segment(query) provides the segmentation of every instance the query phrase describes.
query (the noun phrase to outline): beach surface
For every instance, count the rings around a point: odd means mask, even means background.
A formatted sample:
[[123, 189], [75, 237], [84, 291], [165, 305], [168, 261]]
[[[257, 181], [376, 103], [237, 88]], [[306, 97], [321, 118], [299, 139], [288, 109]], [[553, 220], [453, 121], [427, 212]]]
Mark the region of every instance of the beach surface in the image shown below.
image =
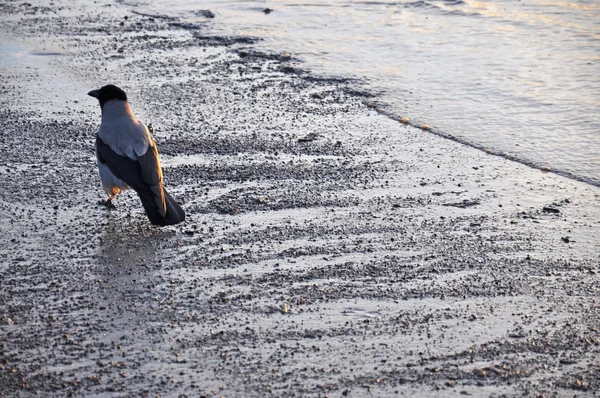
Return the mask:
[[[93, 2], [59, 0], [44, 6], [22, 2], [0, 2], [0, 257], [0, 396], [146, 396], [150, 397], [367, 396], [597, 396], [600, 389], [600, 189], [471, 148], [386, 117], [371, 105], [373, 99], [356, 81], [314, 76], [289, 54], [270, 54], [253, 49], [254, 38], [213, 36], [204, 27], [157, 15], [142, 15], [124, 5], [105, 0]], [[185, 224], [161, 229], [150, 225], [134, 191], [118, 196], [114, 211], [97, 204], [103, 197], [96, 166], [94, 143], [101, 112], [96, 100], [85, 93], [110, 83], [123, 87], [139, 120], [152, 125], [162, 161], [166, 187], [188, 212]]]

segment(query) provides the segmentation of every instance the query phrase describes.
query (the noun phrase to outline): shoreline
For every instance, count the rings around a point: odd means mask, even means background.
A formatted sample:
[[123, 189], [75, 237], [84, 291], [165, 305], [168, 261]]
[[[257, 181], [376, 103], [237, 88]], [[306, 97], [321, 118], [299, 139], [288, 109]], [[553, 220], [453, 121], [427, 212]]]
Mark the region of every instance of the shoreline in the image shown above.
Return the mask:
[[[551, 173], [596, 187], [600, 187], [600, 180], [590, 177], [586, 177], [575, 174], [571, 172], [553, 168], [546, 165], [545, 163], [521, 158], [507, 152], [491, 149], [484, 145], [461, 138], [429, 126], [410, 121], [404, 122], [402, 116], [392, 112], [388, 112], [384, 110], [378, 110], [378, 112], [400, 123], [406, 124], [410, 126], [441, 137], [478, 150], [492, 156], [497, 156], [507, 160], [515, 162], [545, 173]], [[381, 104], [368, 105], [377, 110]]]
[[[4, 30], [37, 50], [56, 55], [31, 55], [40, 66], [1, 62], [3, 98], [0, 103], [0, 175], [3, 179], [0, 254], [7, 260], [0, 268], [4, 280], [0, 302], [0, 392], [8, 395], [141, 396], [261, 396], [270, 391], [275, 396], [374, 396], [461, 396], [593, 394], [600, 389], [600, 349], [599, 188], [528, 167], [401, 124], [369, 108], [360, 97], [347, 93], [344, 80], [304, 78], [289, 72], [291, 65], [275, 57], [257, 55], [246, 40], [210, 40], [151, 17], [137, 15], [123, 6], [104, 1], [94, 5], [58, 1], [53, 6], [34, 10], [27, 5], [7, 5]], [[95, 205], [102, 195], [92, 149], [100, 111], [84, 94], [105, 82], [123, 86], [139, 119], [154, 126], [168, 191], [183, 202], [189, 219], [180, 226], [160, 229], [149, 226], [135, 194], [120, 195], [112, 212]]]
[[[435, 70], [443, 69], [443, 64], [437, 64], [437, 69], [426, 59], [412, 56], [416, 51], [408, 51], [406, 64], [401, 57], [396, 59], [400, 66], [409, 70], [406, 81], [402, 83], [391, 76], [387, 83], [381, 71], [375, 72], [380, 62], [372, 65], [373, 74], [366, 72], [370, 77], [364, 76], [356, 84], [374, 93], [373, 106], [399, 121], [404, 117], [409, 117], [412, 126], [419, 128], [426, 123], [433, 132], [447, 138], [457, 140], [462, 143], [539, 169], [543, 167], [559, 174], [600, 187], [599, 171], [594, 168], [594, 154], [589, 145], [582, 144], [584, 140], [594, 142], [593, 137], [586, 132], [598, 130], [591, 127], [582, 132], [580, 127], [587, 119], [583, 109], [587, 109], [588, 116], [594, 113], [591, 108], [582, 108], [578, 117], [565, 117], [558, 121], [551, 117], [560, 113], [550, 112], [544, 117], [534, 111], [530, 116], [518, 117], [532, 110], [524, 97], [515, 115], [498, 109], [493, 113], [485, 104], [494, 104], [499, 99], [492, 95], [488, 100], [479, 96], [483, 108], [479, 109], [476, 104], [461, 101], [461, 92], [455, 92], [455, 100], [444, 97], [443, 93], [431, 94], [437, 90], [415, 75], [415, 65], [423, 64], [431, 78], [438, 80], [442, 86], [448, 84], [457, 89], [453, 82], [462, 86], [465, 95], [479, 84], [471, 80], [471, 87], [467, 84], [468, 76], [443, 79]], [[185, 6], [175, 6], [169, 13], [183, 18], [180, 26], [195, 29], [211, 30], [211, 35], [216, 34], [227, 36], [242, 32], [250, 35], [254, 48], [271, 54], [276, 48], [280, 53], [291, 52], [299, 56], [303, 68], [321, 76], [363, 76], [359, 71], [349, 66], [357, 63], [365, 67], [355, 56], [359, 53], [381, 56], [389, 63], [394, 57], [389, 58], [382, 54], [382, 49], [370, 53], [370, 48], [379, 48], [376, 44], [369, 46], [356, 45], [355, 50], [346, 53], [342, 50], [327, 52], [327, 44], [317, 43], [305, 48], [302, 38], [310, 31], [303, 19], [295, 19], [294, 7], [282, 2], [275, 14], [263, 17], [257, 8], [236, 5], [222, 7], [217, 4], [211, 4], [215, 9], [207, 10], [208, 18], [201, 12], [191, 13], [185, 11]], [[130, 7], [136, 12], [141, 11], [157, 13], [161, 10], [149, 4], [137, 4]], [[358, 22], [355, 7], [349, 7], [346, 16], [340, 14], [340, 19], [349, 22]], [[386, 18], [384, 2], [371, 5], [376, 17]], [[421, 91], [414, 84], [431, 93], [424, 98], [420, 95], [413, 97], [412, 90]], [[318, 9], [307, 3], [302, 12], [318, 14]], [[398, 3], [388, 7], [397, 10], [411, 7]], [[458, 13], [465, 5], [454, 4], [449, 6]], [[418, 18], [424, 10], [413, 12], [407, 9], [408, 14]], [[328, 28], [315, 27], [314, 33], [328, 32]], [[456, 122], [449, 122], [447, 118], [451, 108]], [[403, 93], [403, 85], [413, 88], [403, 94], [395, 95], [391, 92]], [[450, 102], [446, 106], [434, 99], [440, 97]], [[363, 40], [368, 38], [368, 32], [359, 29]], [[393, 51], [383, 51], [390, 54], [402, 53], [401, 47]], [[420, 38], [417, 34], [413, 39], [428, 41], [427, 34]], [[297, 34], [287, 36], [296, 27], [301, 27]], [[332, 18], [326, 8], [323, 13], [324, 18]], [[323, 56], [309, 56], [315, 52], [324, 51]], [[578, 146], [582, 156], [576, 156], [575, 142]], [[438, 11], [432, 11], [432, 18], [439, 18]], [[547, 99], [552, 103], [553, 94], [547, 92]], [[436, 113], [426, 109], [441, 106]], [[537, 97], [537, 102], [546, 104], [544, 98]], [[489, 46], [490, 42], [483, 38], [481, 44]], [[375, 28], [373, 34], [386, 35]], [[419, 103], [430, 103], [424, 108], [420, 109]], [[494, 23], [497, 16], [488, 19], [488, 23]], [[350, 42], [342, 42], [343, 47], [351, 46]], [[507, 77], [516, 72], [505, 70]], [[338, 4], [332, 4], [331, 9], [337, 9]], [[401, 34], [408, 33], [397, 26]], [[577, 103], [577, 98], [572, 98], [571, 104]], [[577, 91], [574, 87], [564, 93]], [[437, 35], [434, 26], [431, 36]], [[252, 18], [254, 11], [258, 14], [256, 19]], [[488, 87], [502, 90], [502, 83], [499, 87]], [[578, 67], [589, 68], [578, 63]], [[538, 75], [545, 75], [539, 69]], [[334, 42], [340, 39], [335, 35]], [[502, 9], [507, 12], [511, 7]], [[513, 117], [521, 122], [512, 121]], [[243, 23], [245, 15], [248, 21]], [[554, 93], [561, 99], [560, 93]], [[527, 81], [520, 81], [527, 86]], [[444, 51], [443, 44], [439, 50]], [[460, 69], [459, 64], [453, 67]], [[421, 3], [417, 8], [425, 6]], [[464, 80], [464, 84], [456, 83]], [[547, 81], [548, 86], [554, 85]], [[404, 13], [404, 18], [410, 17]], [[564, 130], [564, 134], [557, 133]]]

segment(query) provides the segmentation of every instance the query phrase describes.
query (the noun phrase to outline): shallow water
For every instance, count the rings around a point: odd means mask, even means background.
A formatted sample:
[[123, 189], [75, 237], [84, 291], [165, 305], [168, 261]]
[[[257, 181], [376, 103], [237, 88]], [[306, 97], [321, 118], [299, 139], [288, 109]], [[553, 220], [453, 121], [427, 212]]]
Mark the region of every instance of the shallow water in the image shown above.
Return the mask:
[[[215, 0], [205, 2], [160, 0], [127, 2], [139, 11], [181, 17], [190, 22], [202, 24], [215, 34], [256, 36], [265, 39], [256, 46], [267, 51], [287, 51], [304, 62], [303, 67], [316, 73], [356, 78], [364, 81], [369, 90], [380, 94], [379, 98], [391, 114], [408, 117], [419, 124], [425, 123], [444, 134], [453, 135], [468, 143], [516, 158], [526, 163], [550, 168], [600, 185], [600, 8], [600, 2], [577, 0], [568, 3], [552, 0], [535, 0], [528, 2], [498, 1], [359, 1], [337, 0], [327, 2], [271, 1], [246, 1], [234, 2]], [[215, 18], [207, 18], [201, 10], [210, 10]], [[268, 7], [274, 11], [267, 14], [262, 11]]]

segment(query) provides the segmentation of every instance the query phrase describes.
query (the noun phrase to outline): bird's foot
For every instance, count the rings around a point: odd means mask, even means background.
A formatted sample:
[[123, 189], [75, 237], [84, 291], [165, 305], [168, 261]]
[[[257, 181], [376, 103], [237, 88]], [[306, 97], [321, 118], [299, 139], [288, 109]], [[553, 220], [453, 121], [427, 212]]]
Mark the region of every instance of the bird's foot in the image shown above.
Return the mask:
[[114, 204], [112, 203], [111, 199], [106, 199], [108, 200], [101, 200], [97, 203], [100, 205], [106, 206], [109, 209], [114, 209], [116, 208]]

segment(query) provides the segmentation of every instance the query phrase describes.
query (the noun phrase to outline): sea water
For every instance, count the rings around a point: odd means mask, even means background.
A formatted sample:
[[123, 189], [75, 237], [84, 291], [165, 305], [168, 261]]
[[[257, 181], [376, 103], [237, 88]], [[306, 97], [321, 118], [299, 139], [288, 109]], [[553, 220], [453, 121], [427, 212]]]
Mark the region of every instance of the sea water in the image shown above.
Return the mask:
[[442, 134], [454, 136], [466, 143], [514, 158], [537, 167], [544, 166], [600, 186], [600, 0], [495, 0], [359, 1], [343, 0], [321, 1], [226, 1], [124, 0], [125, 4], [141, 12], [174, 16], [203, 27], [206, 34], [254, 36], [263, 39], [255, 46], [267, 52], [288, 52], [303, 62], [302, 68], [316, 74], [357, 79], [382, 102], [390, 114], [409, 118], [417, 124], [426, 124]]

